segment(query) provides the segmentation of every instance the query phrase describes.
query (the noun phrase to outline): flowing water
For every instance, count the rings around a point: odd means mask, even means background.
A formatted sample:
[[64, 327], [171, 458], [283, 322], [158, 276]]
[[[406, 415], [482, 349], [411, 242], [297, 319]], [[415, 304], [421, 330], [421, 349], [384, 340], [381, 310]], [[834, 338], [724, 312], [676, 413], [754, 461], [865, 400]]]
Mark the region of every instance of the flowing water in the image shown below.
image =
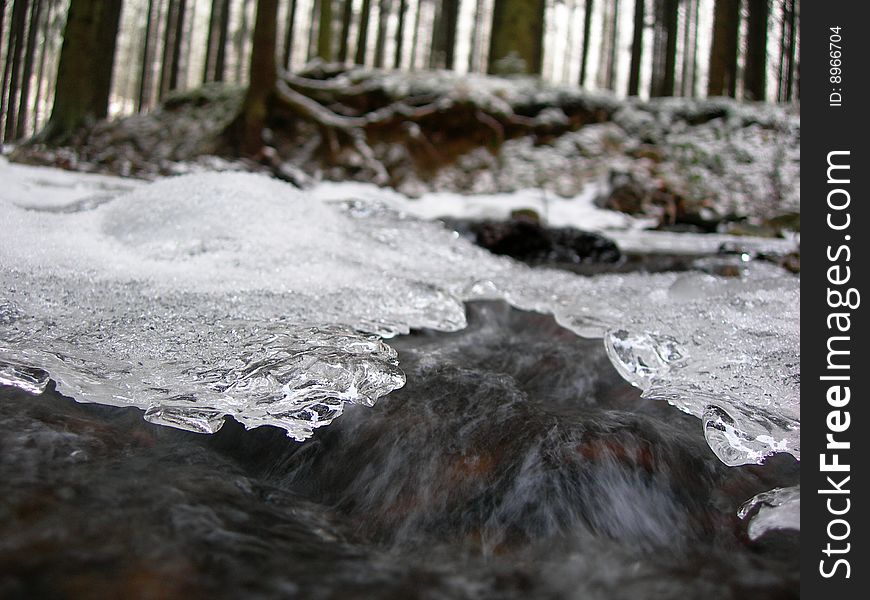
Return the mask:
[[695, 419], [664, 403], [645, 399], [614, 370], [600, 341], [581, 339], [545, 315], [519, 311], [499, 302], [470, 303], [467, 329], [454, 333], [416, 332], [391, 340], [409, 382], [371, 407], [349, 405], [341, 417], [300, 445], [272, 426], [247, 431], [233, 420], [211, 436], [146, 423], [138, 409], [75, 403], [49, 388], [39, 396], [0, 386], [0, 598], [266, 598], [776, 598], [798, 597], [797, 533], [777, 530], [751, 542], [746, 522], [736, 516], [741, 504], [755, 493], [799, 482], [798, 463], [786, 455], [773, 456], [764, 466], [727, 467], [712, 453]]
[[495, 257], [439, 225], [410, 216], [408, 200], [372, 189], [367, 195], [315, 188], [305, 193], [255, 174], [204, 174], [168, 179], [149, 185], [18, 168], [0, 192], [0, 572], [0, 598], [298, 597], [303, 598], [780, 598], [798, 595], [799, 460], [800, 456], [799, 280], [773, 266], [750, 263], [733, 278], [701, 272], [580, 276]]

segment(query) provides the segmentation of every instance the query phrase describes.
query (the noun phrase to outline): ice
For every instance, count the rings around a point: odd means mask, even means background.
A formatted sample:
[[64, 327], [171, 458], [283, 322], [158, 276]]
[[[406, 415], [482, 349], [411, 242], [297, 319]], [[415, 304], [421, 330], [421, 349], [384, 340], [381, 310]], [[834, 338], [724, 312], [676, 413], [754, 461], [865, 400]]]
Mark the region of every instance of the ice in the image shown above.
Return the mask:
[[739, 518], [744, 519], [752, 515], [748, 528], [748, 534], [751, 539], [756, 540], [770, 530], [787, 529], [800, 530], [800, 485], [786, 488], [777, 488], [758, 494], [744, 504], [740, 509], [738, 513]]
[[[616, 368], [648, 398], [664, 400], [700, 419], [713, 452], [728, 464], [758, 463], [775, 451], [799, 456], [799, 280], [771, 266], [754, 265], [740, 278], [722, 279], [700, 274], [612, 275], [588, 278], [554, 270], [532, 269], [477, 248], [436, 223], [423, 221], [406, 213], [408, 200], [391, 193], [338, 193], [335, 187], [302, 191], [260, 175], [234, 173], [189, 175], [157, 181], [92, 203], [88, 190], [58, 200], [38, 199], [38, 176], [0, 164], [13, 183], [0, 192], [0, 358], [4, 382], [38, 392], [41, 371], [48, 372], [61, 391], [81, 401], [143, 408], [151, 421], [201, 432], [215, 432], [227, 414], [249, 427], [273, 424], [300, 441], [341, 414], [346, 403], [370, 404], [405, 383], [396, 354], [384, 340], [420, 327], [451, 332], [465, 327], [464, 301], [501, 297], [518, 308], [553, 314], [560, 324], [585, 337], [601, 337]], [[80, 185], [72, 176], [55, 187]], [[52, 196], [54, 187], [43, 186], [44, 197]], [[28, 185], [29, 201], [19, 197]]]

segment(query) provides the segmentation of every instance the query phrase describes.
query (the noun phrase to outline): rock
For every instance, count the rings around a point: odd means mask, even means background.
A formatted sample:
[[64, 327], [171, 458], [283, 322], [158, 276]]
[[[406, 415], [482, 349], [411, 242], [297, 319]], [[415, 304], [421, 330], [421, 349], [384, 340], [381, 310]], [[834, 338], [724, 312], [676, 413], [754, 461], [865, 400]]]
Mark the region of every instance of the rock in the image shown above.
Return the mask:
[[621, 252], [613, 241], [599, 234], [582, 231], [571, 227], [549, 228], [541, 224], [534, 211], [515, 211], [508, 221], [474, 221], [450, 220], [445, 223], [478, 245], [496, 254], [505, 255], [532, 265], [552, 264], [616, 263], [622, 258]]

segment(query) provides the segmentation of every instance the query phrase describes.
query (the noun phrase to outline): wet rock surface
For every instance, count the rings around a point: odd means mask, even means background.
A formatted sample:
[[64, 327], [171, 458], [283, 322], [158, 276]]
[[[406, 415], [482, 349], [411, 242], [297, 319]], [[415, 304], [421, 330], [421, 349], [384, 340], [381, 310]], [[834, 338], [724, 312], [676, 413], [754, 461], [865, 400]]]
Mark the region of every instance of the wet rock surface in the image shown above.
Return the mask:
[[460, 233], [474, 243], [496, 254], [509, 256], [531, 265], [554, 265], [611, 264], [619, 262], [622, 256], [615, 243], [602, 235], [569, 227], [545, 227], [535, 215], [519, 212], [506, 221], [484, 220], [480, 221], [452, 219], [444, 220], [445, 225]]
[[11, 388], [0, 388], [0, 596], [71, 598], [142, 597], [457, 598], [786, 598], [798, 596], [798, 539], [793, 532], [771, 531], [752, 543], [736, 513], [743, 502], [762, 491], [798, 483], [798, 464], [788, 456], [772, 456], [764, 466], [727, 468], [711, 453], [694, 419], [663, 403], [645, 400], [613, 370], [598, 340], [580, 340], [548, 317], [517, 311], [497, 303], [469, 304], [469, 328], [454, 334], [419, 332], [393, 340], [409, 384], [370, 408], [355, 406], [308, 441], [297, 445], [274, 427], [246, 431], [232, 420], [212, 437], [146, 424], [139, 410], [78, 404], [50, 390], [36, 397]]

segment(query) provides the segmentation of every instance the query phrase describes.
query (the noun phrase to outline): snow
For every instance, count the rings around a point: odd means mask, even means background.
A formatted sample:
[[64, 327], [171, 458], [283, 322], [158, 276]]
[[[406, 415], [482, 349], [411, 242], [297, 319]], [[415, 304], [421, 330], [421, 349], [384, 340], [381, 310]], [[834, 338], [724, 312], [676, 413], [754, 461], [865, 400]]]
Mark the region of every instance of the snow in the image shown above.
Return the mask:
[[[465, 326], [464, 300], [502, 298], [518, 308], [553, 314], [560, 324], [585, 337], [601, 337], [616, 368], [647, 397], [666, 401], [700, 419], [712, 450], [727, 464], [757, 463], [775, 451], [799, 456], [799, 280], [771, 266], [753, 265], [741, 279], [721, 279], [702, 274], [610, 275], [587, 278], [560, 271], [530, 268], [483, 251], [439, 225], [408, 214], [412, 201], [393, 193], [325, 185], [305, 192], [257, 174], [207, 173], [163, 179], [148, 185], [0, 164], [4, 185], [0, 195], [0, 376], [32, 392], [40, 368], [56, 380], [60, 391], [82, 401], [143, 408], [149, 420], [196, 431], [215, 432], [228, 414], [248, 427], [274, 424], [299, 441], [341, 414], [345, 403], [370, 404], [405, 383], [396, 355], [384, 340], [417, 327], [453, 332]], [[434, 210], [435, 198], [416, 205], [421, 215]], [[579, 201], [578, 210], [594, 217], [598, 210]]]

